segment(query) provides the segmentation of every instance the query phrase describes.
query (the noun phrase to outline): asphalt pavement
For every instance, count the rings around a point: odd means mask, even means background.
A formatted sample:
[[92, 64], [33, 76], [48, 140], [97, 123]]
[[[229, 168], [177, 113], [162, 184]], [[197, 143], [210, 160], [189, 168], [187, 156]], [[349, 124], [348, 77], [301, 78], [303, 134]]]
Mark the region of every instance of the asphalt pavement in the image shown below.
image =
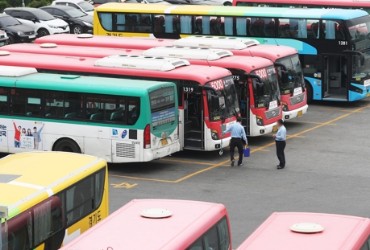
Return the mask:
[[221, 156], [216, 152], [181, 152], [166, 158], [148, 163], [132, 164], [113, 164], [109, 166], [110, 196], [110, 212], [114, 211], [132, 199], [149, 198], [187, 199], [223, 203], [227, 207], [231, 222], [233, 248], [237, 247], [260, 224], [274, 211], [300, 211], [345, 214], [370, 217], [370, 201], [369, 197], [370, 183], [370, 98], [356, 103], [312, 103], [306, 115], [286, 123], [288, 134], [286, 152], [287, 164], [285, 169], [277, 171], [276, 166], [278, 162], [275, 153], [275, 146], [271, 135], [248, 139], [251, 149], [251, 158], [245, 158], [244, 167], [230, 167], [228, 150]]

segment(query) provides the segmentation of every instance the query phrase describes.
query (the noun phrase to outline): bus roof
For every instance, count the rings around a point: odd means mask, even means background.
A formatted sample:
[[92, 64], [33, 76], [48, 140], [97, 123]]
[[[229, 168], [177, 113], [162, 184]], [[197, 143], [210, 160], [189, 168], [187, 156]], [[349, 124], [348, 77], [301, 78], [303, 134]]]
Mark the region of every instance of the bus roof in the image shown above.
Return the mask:
[[[271, 66], [274, 64], [269, 60], [261, 57], [243, 56], [229, 56], [220, 58], [216, 60], [208, 60], [188, 59], [185, 54], [184, 60], [185, 59], [189, 60], [192, 64], [199, 65], [210, 65], [229, 69], [236, 69], [243, 70], [248, 73], [254, 70]], [[145, 55], [152, 56], [156, 55], [156, 52], [161, 53], [167, 53], [171, 54], [171, 47], [158, 47], [154, 48], [141, 52]], [[181, 51], [181, 47], [180, 49], [177, 51]], [[167, 48], [167, 52], [165, 52], [166, 50]]]
[[[248, 237], [246, 241], [239, 246], [238, 250], [258, 250], [262, 249], [266, 250], [270, 250], [276, 249], [276, 246], [284, 246], [284, 250], [309, 249], [321, 250], [359, 249], [364, 241], [368, 238], [370, 230], [370, 219], [352, 216], [330, 214], [291, 212], [276, 212], [271, 215]], [[314, 223], [318, 229], [324, 229], [320, 232], [304, 233], [305, 227], [309, 223]]]
[[73, 56], [92, 57], [104, 57], [109, 55], [124, 54], [132, 52], [132, 49], [116, 48], [105, 48], [103, 52], [99, 47], [89, 46], [85, 46], [81, 50], [81, 46], [67, 45], [62, 45], [51, 43], [34, 44], [34, 43], [16, 43], [0, 47], [0, 50], [5, 51], [27, 53], [43, 54], [56, 55]]
[[[122, 207], [98, 224], [62, 248], [63, 250], [110, 249], [125, 249], [136, 250], [149, 249], [153, 250], [160, 249], [162, 250], [185, 249], [208, 229], [206, 226], [211, 220], [214, 224], [227, 215], [226, 208], [221, 204], [196, 201], [176, 200], [150, 199], [144, 199], [142, 200], [133, 200]], [[156, 209], [168, 216], [164, 218], [155, 218]], [[143, 212], [153, 212], [153, 217], [147, 215], [143, 216]]]
[[[147, 78], [164, 79], [172, 80], [176, 79], [181, 80], [191, 80], [202, 84], [231, 75], [229, 71], [225, 69], [217, 67], [212, 67], [192, 65], [178, 67], [172, 70], [162, 72], [154, 70], [145, 70], [129, 68], [122, 68], [117, 65], [96, 65], [97, 62], [102, 62], [102, 59], [74, 56], [62, 56], [11, 52], [0, 56], [1, 65], [14, 66], [33, 67], [40, 71], [46, 70], [71, 73], [75, 72], [79, 74], [99, 74], [107, 76], [111, 75], [129, 77], [135, 77], [139, 76]], [[109, 62], [108, 58], [104, 58], [104, 62]]]
[[290, 8], [276, 8], [266, 7], [262, 8], [258, 7], [239, 7], [235, 8], [234, 6], [220, 6], [198, 5], [195, 10], [193, 5], [162, 5], [158, 4], [154, 5], [132, 4], [114, 3], [107, 3], [97, 7], [94, 12], [107, 12], [111, 11], [133, 13], [145, 13], [162, 14], [166, 13], [171, 14], [192, 14], [207, 15], [238, 16], [261, 17], [293, 18], [305, 18], [347, 20], [368, 15], [367, 12], [360, 10], [325, 9], [319, 8], [306, 9]]
[[[89, 54], [90, 57], [99, 58], [117, 54], [115, 53], [117, 49], [90, 47], [86, 47], [88, 50], [83, 49], [79, 46], [58, 45], [52, 48], [45, 48], [41, 47], [37, 44], [12, 44], [0, 48], [0, 50], [40, 54], [42, 54], [72, 56], [83, 56]], [[218, 58], [214, 60], [195, 59], [187, 58], [188, 55], [194, 56], [193, 52], [184, 49], [184, 55], [183, 59], [189, 60], [192, 64], [196, 65], [213, 66], [230, 69], [238, 69], [243, 70], [248, 73], [256, 69], [268, 67], [272, 65], [272, 61], [259, 57], [253, 57], [248, 54], [248, 56], [229, 56], [233, 54], [225, 54], [225, 57]], [[172, 57], [176, 54], [180, 54], [183, 48], [178, 48], [177, 53], [169, 47], [159, 47], [146, 50], [125, 50], [126, 54], [133, 55], [158, 56]], [[208, 56], [207, 50], [201, 50]], [[167, 56], [166, 53], [172, 54]], [[276, 54], [271, 53], [272, 55]]]
[[264, 45], [252, 46], [240, 51], [240, 52], [235, 54], [240, 55], [244, 54], [243, 55], [247, 52], [249, 52], [251, 56], [257, 56], [261, 57], [266, 58], [274, 62], [275, 62], [279, 59], [289, 56], [296, 55], [298, 54], [297, 50], [293, 48], [288, 46], [278, 45], [274, 45], [262, 44]]
[[[58, 44], [59, 48], [54, 50], [58, 51], [64, 48], [62, 53], [65, 55], [72, 54], [81, 56], [86, 55], [95, 56], [99, 55], [99, 57], [109, 54], [130, 53], [137, 53], [133, 50], [138, 50], [149, 49], [154, 47], [175, 46], [173, 45], [186, 46], [190, 46], [210, 48], [219, 48], [223, 46], [222, 44], [218, 43], [217, 39], [222, 43], [227, 43], [230, 38], [203, 36], [192, 36], [185, 38], [176, 40], [170, 39], [156, 39], [148, 38], [126, 37], [116, 37], [94, 36], [80, 37], [82, 36], [71, 34], [59, 34], [40, 37], [34, 41], [41, 46], [36, 48], [37, 45], [33, 44], [14, 44], [0, 47], [0, 50], [7, 50], [17, 52], [26, 52], [31, 48], [40, 53], [50, 54], [50, 50], [53, 52], [53, 48], [42, 48], [41, 44]], [[241, 48], [230, 49], [234, 55], [247, 56], [257, 56], [269, 59], [274, 62], [279, 59], [288, 56], [294, 55], [298, 53], [294, 48], [288, 46], [278, 45], [270, 45], [265, 44], [261, 45], [254, 45]], [[86, 49], [82, 50], [77, 46], [86, 46]], [[107, 48], [103, 51], [96, 47], [102, 47]], [[73, 47], [65, 47], [62, 45], [68, 45]], [[251, 39], [239, 39], [242, 41]]]
[[43, 200], [76, 182], [77, 179], [95, 172], [99, 169], [106, 165], [105, 161], [99, 158], [92, 156], [72, 153], [58, 152], [29, 152], [13, 154], [0, 159], [0, 188], [1, 192], [0, 201], [0, 205], [8, 208], [8, 219], [25, 210], [30, 206]]
[[0, 66], [0, 85], [6, 87], [11, 87], [50, 90], [59, 91], [68, 91], [80, 93], [108, 94], [111, 95], [122, 95], [122, 91], [126, 95], [135, 95], [146, 94], [147, 92], [158, 88], [158, 84], [162, 85], [161, 87], [168, 85], [171, 86], [170, 82], [149, 81], [126, 79], [122, 79], [103, 77], [84, 76], [76, 75], [53, 74], [47, 73], [33, 73], [15, 77], [11, 77], [12, 74], [5, 73], [14, 70], [20, 71], [23, 69], [33, 69], [31, 68], [4, 66]]
[[315, 0], [309, 0], [311, 1], [303, 0], [294, 0], [294, 3], [290, 0], [255, 0], [251, 1], [247, 0], [238, 0], [238, 2], [242, 2], [259, 3], [264, 4], [262, 3], [282, 4], [293, 5], [291, 6], [298, 5], [302, 5], [307, 6], [311, 5], [323, 7], [328, 6], [349, 7], [353, 8], [354, 7], [370, 7], [370, 1], [368, 0]]
[[109, 36], [111, 37], [103, 36], [84, 36], [72, 34], [55, 34], [41, 37], [36, 39], [35, 42], [39, 44], [46, 43], [53, 43], [61, 45], [66, 45], [100, 47], [118, 48], [137, 49], [143, 49], [142, 45], [143, 47], [149, 40], [152, 47], [167, 46], [172, 46], [175, 40], [167, 39], [158, 39], [134, 37], [117, 37]]

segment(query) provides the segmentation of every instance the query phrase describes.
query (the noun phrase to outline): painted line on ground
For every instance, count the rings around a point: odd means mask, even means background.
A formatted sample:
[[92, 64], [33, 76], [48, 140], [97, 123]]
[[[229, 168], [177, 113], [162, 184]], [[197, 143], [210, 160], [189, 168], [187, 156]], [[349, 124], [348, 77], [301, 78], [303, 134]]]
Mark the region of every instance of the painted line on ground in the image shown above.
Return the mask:
[[172, 158], [172, 159], [167, 158], [163, 158], [158, 161], [174, 162], [177, 163], [194, 164], [201, 165], [206, 165], [210, 166], [214, 165], [214, 163], [208, 162], [196, 161], [184, 160], [180, 159], [176, 159]]
[[[174, 184], [182, 182], [191, 178], [198, 175], [217, 168], [221, 167], [226, 166], [226, 164], [230, 162], [229, 159], [214, 164], [201, 162], [200, 166], [201, 165], [210, 165], [210, 166], [200, 170], [194, 172], [184, 176], [175, 180], [170, 180], [151, 178], [141, 177], [137, 177], [121, 175], [111, 174], [110, 176], [129, 179], [136, 180], [148, 181], [164, 183], [169, 183]], [[328, 121], [320, 123], [315, 126], [296, 133], [288, 136], [287, 139], [288, 140], [296, 138], [305, 137], [301, 135], [303, 135], [307, 133], [315, 130], [325, 126], [329, 126], [333, 124], [338, 121], [360, 112], [366, 108], [370, 107], [370, 105], [366, 105], [356, 109], [339, 116]], [[256, 148], [251, 150], [251, 154], [254, 153], [264, 151], [268, 151], [267, 147], [268, 148], [275, 145], [275, 141]], [[169, 160], [165, 159], [165, 161], [172, 161], [176, 162], [176, 161], [189, 164], [195, 164], [191, 161], [181, 160]]]

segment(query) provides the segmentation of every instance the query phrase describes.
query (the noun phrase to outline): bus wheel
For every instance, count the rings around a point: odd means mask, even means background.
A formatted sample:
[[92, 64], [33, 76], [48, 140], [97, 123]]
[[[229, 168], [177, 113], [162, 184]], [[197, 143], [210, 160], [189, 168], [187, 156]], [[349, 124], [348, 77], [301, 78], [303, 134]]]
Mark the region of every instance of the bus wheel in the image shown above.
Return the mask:
[[312, 87], [310, 83], [306, 81], [305, 83], [307, 94], [307, 103], [311, 103], [313, 100], [313, 92]]
[[53, 151], [59, 151], [68, 152], [81, 153], [81, 150], [77, 143], [70, 139], [64, 138], [66, 139], [60, 139], [54, 144]]

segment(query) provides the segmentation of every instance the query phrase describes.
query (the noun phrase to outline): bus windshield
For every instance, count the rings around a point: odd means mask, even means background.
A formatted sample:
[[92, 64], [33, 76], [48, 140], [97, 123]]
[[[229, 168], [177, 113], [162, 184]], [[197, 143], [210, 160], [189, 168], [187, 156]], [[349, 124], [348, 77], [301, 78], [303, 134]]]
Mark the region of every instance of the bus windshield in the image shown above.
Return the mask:
[[367, 50], [370, 46], [370, 38], [369, 34], [370, 30], [370, 16], [365, 16], [367, 17], [356, 18], [358, 19], [352, 19], [347, 21], [348, 31], [349, 29], [350, 38], [355, 47], [356, 50], [359, 51]]
[[232, 76], [225, 78], [221, 79], [210, 82], [207, 85], [213, 89], [207, 91], [209, 106], [210, 121], [214, 121], [229, 118], [236, 115], [239, 111], [239, 106], [235, 87], [233, 78]]
[[303, 77], [301, 64], [298, 55], [294, 55], [294, 56], [282, 58], [278, 60], [277, 59], [277, 63], [282, 65], [284, 67], [279, 67], [278, 71], [279, 77], [279, 84], [280, 90], [282, 94], [288, 94], [293, 93], [294, 88], [301, 87], [303, 87]]
[[254, 92], [255, 106], [258, 108], [264, 107], [269, 108], [271, 102], [279, 100], [280, 91], [279, 90], [278, 81], [275, 69], [272, 65], [270, 67], [259, 69], [251, 72], [253, 74], [258, 76], [261, 78], [262, 82], [256, 79], [253, 79], [253, 88]]

